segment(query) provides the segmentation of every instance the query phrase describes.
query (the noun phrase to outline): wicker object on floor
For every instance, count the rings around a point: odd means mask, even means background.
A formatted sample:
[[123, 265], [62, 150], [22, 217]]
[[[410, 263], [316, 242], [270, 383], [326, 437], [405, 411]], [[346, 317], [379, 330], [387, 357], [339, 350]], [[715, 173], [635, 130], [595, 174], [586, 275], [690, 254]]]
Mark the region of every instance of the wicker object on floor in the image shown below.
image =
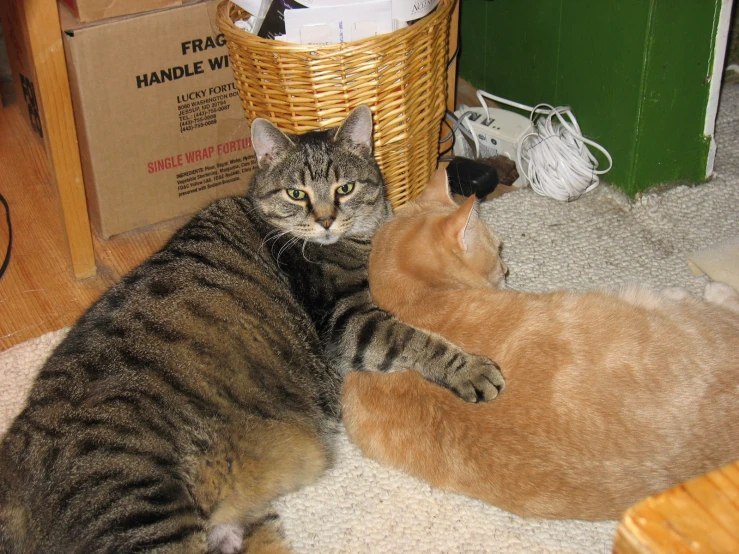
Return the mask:
[[455, 0], [442, 0], [435, 11], [411, 26], [391, 33], [348, 43], [322, 46], [300, 45], [259, 38], [238, 28], [233, 22], [248, 17], [247, 13], [230, 1], [226, 0], [218, 8], [217, 23], [226, 38], [231, 63], [246, 117], [250, 121], [258, 117], [267, 118], [285, 132], [298, 133], [337, 126], [351, 110], [361, 104], [369, 105], [374, 115], [375, 156], [383, 172], [388, 188], [388, 197], [394, 207], [400, 206], [422, 191], [436, 167], [439, 147], [440, 124], [445, 114], [447, 86], [447, 62], [450, 22]]

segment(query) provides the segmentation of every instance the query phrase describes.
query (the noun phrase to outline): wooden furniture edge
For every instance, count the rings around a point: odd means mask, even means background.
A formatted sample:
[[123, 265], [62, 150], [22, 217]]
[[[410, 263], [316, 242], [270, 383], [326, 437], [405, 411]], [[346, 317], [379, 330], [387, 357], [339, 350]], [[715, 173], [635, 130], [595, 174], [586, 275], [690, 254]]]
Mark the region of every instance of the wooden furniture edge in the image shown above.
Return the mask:
[[647, 498], [627, 510], [620, 521], [614, 537], [613, 552], [617, 554], [727, 554], [739, 552], [739, 461], [737, 461]]
[[34, 60], [40, 60], [35, 64], [47, 151], [59, 195], [72, 268], [75, 278], [82, 279], [96, 275], [96, 268], [91, 229], [88, 213], [76, 130], [57, 5], [56, 0], [15, 0], [25, 2], [26, 20], [30, 46]]

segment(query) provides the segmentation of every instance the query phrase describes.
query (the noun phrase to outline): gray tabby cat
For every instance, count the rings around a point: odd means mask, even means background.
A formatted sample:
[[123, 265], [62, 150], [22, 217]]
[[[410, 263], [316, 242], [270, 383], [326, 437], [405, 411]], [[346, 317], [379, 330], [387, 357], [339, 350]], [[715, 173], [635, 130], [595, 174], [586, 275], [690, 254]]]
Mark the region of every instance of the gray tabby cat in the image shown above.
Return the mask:
[[331, 462], [332, 440], [339, 418], [338, 390], [348, 369], [390, 371], [411, 367], [470, 401], [492, 399], [504, 382], [495, 364], [400, 323], [372, 304], [367, 287], [367, 262], [373, 233], [390, 214], [381, 174], [372, 156], [372, 115], [362, 106], [349, 115], [340, 129], [288, 137], [264, 120], [255, 121], [251, 130], [259, 165], [248, 195], [218, 200], [191, 219], [163, 248], [111, 289], [82, 317], [41, 370], [25, 407], [4, 439], [0, 453], [0, 553], [117, 553], [288, 552], [270, 505], [273, 499], [317, 479]]

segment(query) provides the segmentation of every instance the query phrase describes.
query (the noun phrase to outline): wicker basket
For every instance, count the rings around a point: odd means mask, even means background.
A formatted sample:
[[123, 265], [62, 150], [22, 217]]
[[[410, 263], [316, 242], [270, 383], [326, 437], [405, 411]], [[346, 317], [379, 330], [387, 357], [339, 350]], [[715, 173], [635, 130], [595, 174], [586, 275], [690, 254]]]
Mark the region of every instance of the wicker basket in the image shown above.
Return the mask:
[[437, 10], [409, 27], [387, 34], [348, 43], [324, 46], [298, 45], [260, 38], [237, 27], [233, 22], [248, 17], [248, 13], [226, 0], [218, 8], [217, 22], [226, 39], [232, 68], [247, 119], [266, 118], [286, 132], [297, 133], [337, 126], [351, 110], [361, 104], [369, 105], [374, 115], [375, 155], [387, 183], [389, 200], [396, 208], [418, 194], [427, 183], [436, 167], [439, 150], [440, 125], [445, 113], [447, 85], [447, 62], [450, 20], [455, 0], [441, 0]]

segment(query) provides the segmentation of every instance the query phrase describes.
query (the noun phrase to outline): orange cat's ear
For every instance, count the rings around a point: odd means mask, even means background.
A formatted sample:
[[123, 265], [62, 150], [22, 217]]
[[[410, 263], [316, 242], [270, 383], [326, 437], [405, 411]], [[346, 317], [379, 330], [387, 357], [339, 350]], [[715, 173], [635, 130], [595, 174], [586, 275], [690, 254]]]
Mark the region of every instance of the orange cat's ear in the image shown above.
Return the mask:
[[456, 203], [451, 199], [448, 182], [447, 174], [445, 169], [439, 168], [433, 175], [429, 183], [415, 201], [420, 204], [430, 204], [437, 203], [456, 207]]
[[463, 252], [467, 252], [471, 242], [473, 233], [474, 226], [478, 219], [478, 206], [479, 202], [475, 196], [471, 196], [452, 214], [444, 220], [444, 228], [445, 232], [454, 242], [457, 247]]

